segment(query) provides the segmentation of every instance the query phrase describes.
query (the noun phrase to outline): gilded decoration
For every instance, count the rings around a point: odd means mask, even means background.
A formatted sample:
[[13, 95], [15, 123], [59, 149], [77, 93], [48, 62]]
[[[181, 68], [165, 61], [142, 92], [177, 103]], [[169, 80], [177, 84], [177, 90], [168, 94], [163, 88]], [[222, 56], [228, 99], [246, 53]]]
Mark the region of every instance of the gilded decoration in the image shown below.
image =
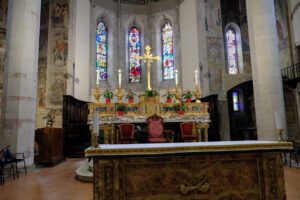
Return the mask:
[[[263, 153], [249, 152], [241, 154], [236, 152], [222, 155], [208, 153], [200, 155], [192, 154], [182, 156], [162, 155], [159, 152], [155, 155], [144, 157], [138, 157], [132, 156], [124, 158], [116, 157], [104, 158], [94, 157], [95, 176], [94, 181], [94, 199], [109, 199], [152, 200], [171, 199], [176, 200], [193, 199], [236, 200], [246, 199], [251, 200], [264, 199], [268, 200], [279, 199], [285, 199], [283, 179], [283, 169], [279, 164], [281, 156], [281, 152]], [[118, 169], [118, 173], [113, 173], [113, 169]], [[111, 196], [105, 196], [111, 193]]]
[[288, 142], [262, 142], [264, 141], [256, 142], [257, 141], [249, 142], [250, 141], [244, 142], [241, 141], [236, 143], [232, 142], [224, 142], [202, 143], [186, 143], [174, 144], [170, 143], [162, 144], [154, 146], [144, 144], [143, 146], [139, 146], [134, 144], [130, 145], [122, 145], [118, 144], [118, 148], [114, 148], [114, 145], [107, 146], [103, 145], [100, 145], [99, 148], [89, 148], [85, 150], [85, 156], [110, 156], [133, 155], [151, 155], [159, 153], [160, 154], [165, 154], [188, 153], [213, 152], [225, 152], [240, 151], [263, 150], [289, 150], [293, 149], [292, 143]]

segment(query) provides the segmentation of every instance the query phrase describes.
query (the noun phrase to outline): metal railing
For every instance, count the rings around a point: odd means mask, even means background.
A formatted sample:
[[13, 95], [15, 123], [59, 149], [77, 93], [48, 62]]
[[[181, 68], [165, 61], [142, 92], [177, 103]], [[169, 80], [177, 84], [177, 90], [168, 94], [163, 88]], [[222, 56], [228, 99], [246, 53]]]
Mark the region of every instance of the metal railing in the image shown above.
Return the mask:
[[283, 81], [287, 81], [292, 80], [299, 78], [300, 78], [300, 63], [299, 63], [292, 65], [281, 70], [282, 78]]

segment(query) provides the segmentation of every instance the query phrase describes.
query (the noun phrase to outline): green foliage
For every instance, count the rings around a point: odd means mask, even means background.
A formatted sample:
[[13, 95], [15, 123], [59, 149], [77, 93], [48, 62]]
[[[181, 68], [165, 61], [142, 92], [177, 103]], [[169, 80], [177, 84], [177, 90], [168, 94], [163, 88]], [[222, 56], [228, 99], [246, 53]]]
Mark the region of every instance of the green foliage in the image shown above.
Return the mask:
[[151, 90], [147, 89], [146, 91], [145, 89], [145, 96], [150, 97], [160, 96], [159, 95], [159, 93], [155, 90]]
[[126, 99], [134, 99], [134, 96], [136, 96], [136, 94], [130, 90], [129, 91], [126, 96]]
[[116, 107], [116, 111], [126, 111], [126, 105], [124, 104], [117, 104]]
[[188, 109], [187, 105], [186, 105], [183, 103], [176, 103], [174, 106], [175, 110], [178, 111], [187, 111]]
[[188, 98], [192, 98], [193, 97], [193, 93], [189, 90], [185, 91], [182, 95], [182, 97], [188, 99]]
[[175, 98], [175, 95], [172, 91], [168, 90], [167, 91], [162, 97], [171, 98]]
[[110, 90], [105, 90], [103, 94], [104, 98], [107, 98], [112, 99], [114, 95], [113, 92], [109, 91]]

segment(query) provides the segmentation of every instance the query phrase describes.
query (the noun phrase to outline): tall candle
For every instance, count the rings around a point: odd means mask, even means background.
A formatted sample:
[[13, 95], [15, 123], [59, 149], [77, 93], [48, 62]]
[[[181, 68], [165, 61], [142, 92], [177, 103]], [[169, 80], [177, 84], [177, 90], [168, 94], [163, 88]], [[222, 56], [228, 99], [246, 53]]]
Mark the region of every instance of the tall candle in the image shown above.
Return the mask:
[[178, 86], [178, 70], [176, 68], [175, 73], [175, 85]]
[[100, 78], [99, 75], [99, 71], [96, 71], [96, 85], [99, 86], [99, 82]]
[[98, 111], [96, 111], [94, 112], [93, 121], [93, 133], [95, 134], [99, 134], [99, 115]]
[[195, 70], [195, 85], [198, 86], [198, 72], [199, 71]]
[[121, 76], [121, 69], [119, 69], [118, 72], [118, 83], [120, 89], [121, 87], [121, 81], [122, 83]]
[[283, 127], [280, 115], [278, 111], [274, 111], [275, 121], [276, 130], [277, 129], [282, 129]]

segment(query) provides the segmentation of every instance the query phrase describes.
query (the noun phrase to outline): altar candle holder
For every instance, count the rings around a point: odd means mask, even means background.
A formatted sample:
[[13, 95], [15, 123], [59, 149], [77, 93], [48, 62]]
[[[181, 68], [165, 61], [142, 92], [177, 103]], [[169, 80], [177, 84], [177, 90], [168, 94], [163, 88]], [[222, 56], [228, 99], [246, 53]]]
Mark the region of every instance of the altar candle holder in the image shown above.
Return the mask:
[[282, 129], [277, 129], [279, 136], [278, 141], [281, 142], [285, 142], [285, 139], [283, 137], [283, 133], [284, 129], [280, 128]]
[[115, 93], [118, 99], [118, 103], [122, 103], [122, 99], [125, 93], [125, 90], [121, 88], [119, 88], [115, 90]]
[[193, 92], [196, 99], [196, 103], [201, 103], [201, 100], [200, 99], [202, 95], [201, 89], [199, 85], [197, 85], [194, 90]]
[[95, 98], [97, 103], [101, 102], [100, 101], [100, 96], [101, 96], [103, 92], [101, 88], [100, 90], [99, 84], [98, 86], [97, 84], [95, 89], [93, 89], [92, 94]]
[[176, 101], [179, 102], [180, 102], [180, 98], [182, 94], [182, 91], [180, 87], [178, 86], [177, 85], [173, 91], [175, 95]]

